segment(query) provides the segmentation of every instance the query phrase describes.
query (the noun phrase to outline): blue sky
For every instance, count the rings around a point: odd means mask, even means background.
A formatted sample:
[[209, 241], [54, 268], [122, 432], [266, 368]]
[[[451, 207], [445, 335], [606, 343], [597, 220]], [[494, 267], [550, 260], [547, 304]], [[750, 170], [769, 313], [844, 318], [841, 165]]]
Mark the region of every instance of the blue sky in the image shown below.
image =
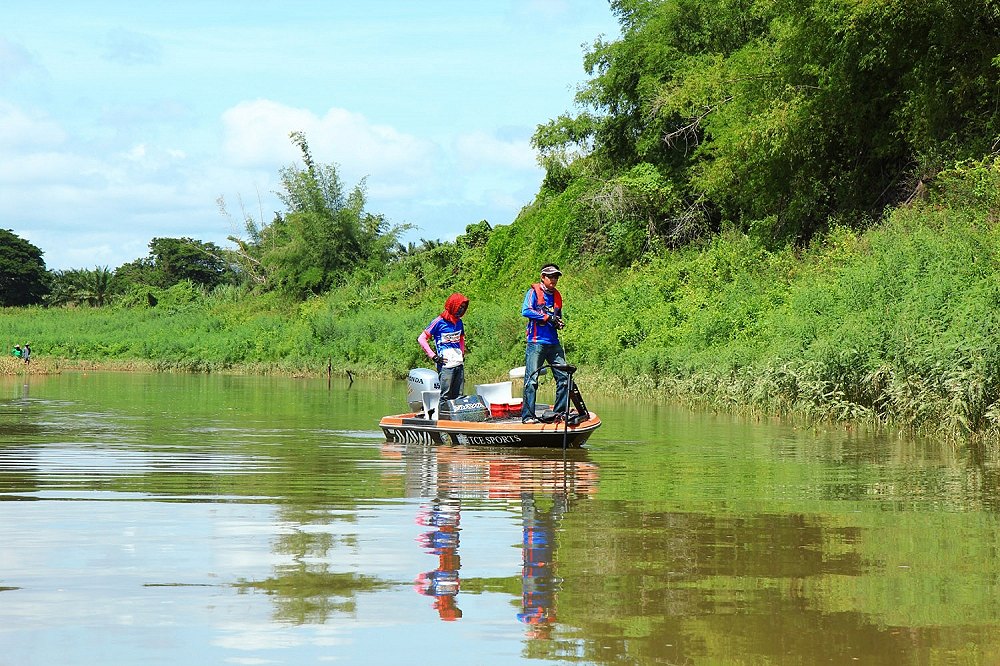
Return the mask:
[[[528, 142], [537, 125], [573, 109], [573, 93], [586, 78], [582, 63], [585, 46], [601, 36], [614, 40], [620, 33], [606, 0], [308, 0], [223, 2], [210, 0], [75, 0], [57, 3], [5, 2], [0, 9], [0, 225], [39, 246], [49, 269], [113, 267], [146, 255], [151, 238], [187, 236], [228, 246], [227, 236], [239, 232], [243, 211], [268, 221], [281, 206], [275, 196], [279, 170], [300, 160], [288, 132], [304, 131], [316, 161], [335, 164], [350, 187], [367, 177], [368, 210], [419, 227], [406, 237], [451, 239], [473, 221], [508, 224], [536, 193], [543, 175]], [[224, 198], [230, 217], [219, 212], [218, 198]]]

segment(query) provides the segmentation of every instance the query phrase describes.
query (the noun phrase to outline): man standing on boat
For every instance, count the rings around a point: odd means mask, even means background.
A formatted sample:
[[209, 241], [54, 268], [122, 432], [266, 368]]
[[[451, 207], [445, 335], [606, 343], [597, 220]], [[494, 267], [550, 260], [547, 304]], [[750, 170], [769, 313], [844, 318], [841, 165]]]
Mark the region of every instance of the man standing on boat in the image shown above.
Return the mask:
[[[540, 282], [532, 285], [527, 291], [522, 304], [522, 315], [527, 318], [525, 367], [523, 397], [521, 417], [523, 423], [538, 423], [535, 411], [535, 401], [538, 382], [538, 369], [546, 363], [550, 364], [565, 365], [565, 354], [557, 334], [564, 326], [562, 318], [562, 297], [556, 286], [562, 273], [556, 264], [547, 264], [541, 268]], [[556, 396], [553, 408], [558, 414], [564, 412], [567, 406], [568, 394], [568, 374], [561, 370], [553, 370], [556, 381]]]
[[[445, 400], [458, 398], [462, 393], [464, 382], [464, 357], [466, 350], [462, 318], [467, 310], [469, 299], [460, 293], [452, 293], [446, 300], [444, 311], [429, 324], [418, 336], [419, 343], [429, 358], [436, 363], [440, 383], [441, 399]], [[428, 343], [431, 338], [434, 342], [434, 350]]]

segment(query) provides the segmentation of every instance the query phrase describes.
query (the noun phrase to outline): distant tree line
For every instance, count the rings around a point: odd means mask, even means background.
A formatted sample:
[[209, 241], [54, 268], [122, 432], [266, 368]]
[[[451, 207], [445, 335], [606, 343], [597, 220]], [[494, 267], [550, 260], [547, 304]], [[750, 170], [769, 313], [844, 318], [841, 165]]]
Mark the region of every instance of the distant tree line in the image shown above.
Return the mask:
[[221, 285], [241, 286], [257, 292], [275, 291], [296, 299], [322, 293], [342, 282], [351, 272], [364, 267], [375, 269], [395, 260], [435, 249], [440, 241], [422, 241], [422, 246], [402, 246], [397, 239], [407, 226], [391, 226], [384, 216], [367, 212], [364, 182], [348, 190], [333, 165], [316, 164], [303, 133], [294, 131], [290, 138], [301, 151], [304, 165], [281, 169], [282, 190], [278, 194], [286, 208], [267, 223], [244, 214], [245, 236], [231, 236], [232, 248], [222, 248], [214, 243], [190, 238], [155, 237], [149, 243], [149, 255], [115, 268], [102, 267], [47, 271], [39, 248], [8, 230], [0, 230], [0, 306], [14, 306], [44, 303], [53, 306], [103, 306], [116, 302], [134, 305], [156, 305], [158, 293], [182, 283], [207, 292]]
[[130, 291], [145, 288], [165, 289], [184, 281], [209, 290], [221, 284], [233, 284], [237, 278], [226, 257], [226, 252], [213, 243], [187, 238], [154, 238], [149, 244], [150, 252], [148, 256], [125, 264], [113, 270], [102, 267], [47, 271], [41, 250], [8, 230], [0, 230], [0, 306], [15, 306], [45, 304], [53, 306], [80, 305], [99, 307], [107, 305]]

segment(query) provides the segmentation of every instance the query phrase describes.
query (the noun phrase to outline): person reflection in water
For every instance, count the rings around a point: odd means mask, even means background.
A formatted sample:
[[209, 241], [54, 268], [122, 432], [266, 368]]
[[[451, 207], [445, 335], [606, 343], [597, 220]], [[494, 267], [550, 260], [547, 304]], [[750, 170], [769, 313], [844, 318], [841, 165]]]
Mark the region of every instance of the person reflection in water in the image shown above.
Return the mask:
[[522, 612], [516, 615], [519, 621], [530, 626], [528, 636], [532, 638], [549, 638], [556, 618], [555, 607], [555, 594], [559, 581], [554, 572], [555, 533], [557, 524], [565, 509], [565, 497], [553, 494], [554, 505], [545, 513], [536, 506], [534, 493], [526, 492], [521, 495], [523, 535], [522, 550], [523, 561], [522, 576]]
[[440, 620], [453, 621], [462, 618], [462, 611], [457, 607], [456, 599], [460, 586], [459, 572], [460, 566], [460, 558], [458, 554], [459, 540], [460, 505], [457, 500], [437, 498], [418, 514], [417, 523], [437, 528], [421, 535], [418, 540], [427, 552], [437, 555], [439, 559], [437, 569], [421, 574], [417, 577], [415, 588], [419, 593], [436, 598], [433, 605], [438, 612]]

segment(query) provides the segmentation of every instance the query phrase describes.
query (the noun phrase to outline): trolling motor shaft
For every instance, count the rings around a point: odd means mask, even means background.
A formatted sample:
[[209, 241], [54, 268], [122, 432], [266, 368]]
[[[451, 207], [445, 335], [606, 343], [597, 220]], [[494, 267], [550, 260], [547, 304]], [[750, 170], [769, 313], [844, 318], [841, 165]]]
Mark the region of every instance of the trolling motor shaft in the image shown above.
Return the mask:
[[571, 425], [577, 425], [589, 418], [589, 412], [577, 384], [574, 381], [570, 387], [569, 396], [572, 403], [577, 411], [576, 415], [569, 415], [567, 422]]

